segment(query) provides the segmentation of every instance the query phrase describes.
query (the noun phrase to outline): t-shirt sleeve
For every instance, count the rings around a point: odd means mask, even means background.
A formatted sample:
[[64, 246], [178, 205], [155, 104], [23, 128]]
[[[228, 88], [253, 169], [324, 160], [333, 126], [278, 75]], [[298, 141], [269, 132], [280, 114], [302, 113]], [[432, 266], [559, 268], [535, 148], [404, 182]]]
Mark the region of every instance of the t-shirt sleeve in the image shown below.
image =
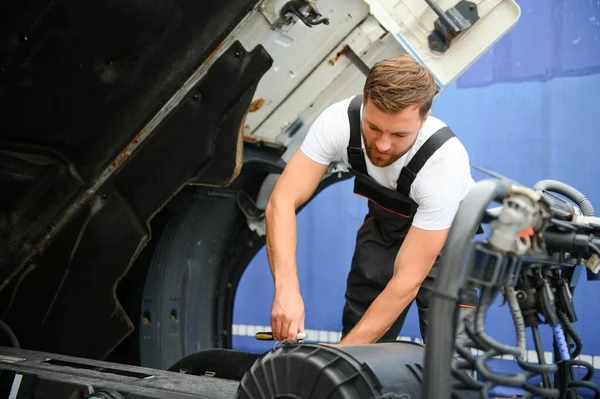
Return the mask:
[[419, 228], [427, 230], [442, 230], [450, 227], [458, 210], [460, 204], [474, 184], [470, 171], [469, 158], [466, 151], [460, 142], [452, 140], [437, 151], [444, 150], [443, 154], [437, 162], [426, 163], [414, 181], [411, 188], [411, 196], [419, 205], [412, 224]]
[[343, 133], [349, 129], [349, 124], [348, 120], [343, 118], [346, 114], [344, 110], [343, 104], [337, 103], [325, 109], [316, 119], [310, 128], [300, 148], [304, 154], [314, 161], [324, 165], [329, 165], [332, 161], [341, 159], [341, 153], [345, 146], [344, 140], [348, 141], [347, 134]]

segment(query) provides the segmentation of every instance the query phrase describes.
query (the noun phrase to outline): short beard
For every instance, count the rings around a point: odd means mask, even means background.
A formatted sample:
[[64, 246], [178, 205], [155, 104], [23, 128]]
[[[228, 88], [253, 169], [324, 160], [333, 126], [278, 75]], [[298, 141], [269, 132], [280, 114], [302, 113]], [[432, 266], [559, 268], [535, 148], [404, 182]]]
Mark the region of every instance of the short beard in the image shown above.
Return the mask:
[[403, 156], [408, 150], [401, 153], [396, 154], [392, 154], [389, 152], [385, 153], [391, 157], [380, 160], [373, 156], [372, 155], [377, 149], [375, 144], [369, 144], [363, 133], [363, 143], [364, 141], [367, 156], [373, 165], [377, 167], [385, 167], [389, 166], [395, 162]]

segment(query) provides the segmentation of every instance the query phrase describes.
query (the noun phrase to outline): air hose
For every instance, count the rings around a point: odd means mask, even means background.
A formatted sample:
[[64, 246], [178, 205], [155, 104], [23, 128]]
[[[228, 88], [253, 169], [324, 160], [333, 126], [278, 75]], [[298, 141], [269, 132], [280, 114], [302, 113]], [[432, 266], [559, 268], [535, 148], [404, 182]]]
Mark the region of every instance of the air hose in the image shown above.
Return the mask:
[[533, 188], [535, 190], [545, 190], [554, 192], [566, 196], [578, 205], [585, 216], [595, 216], [595, 212], [591, 203], [584, 194], [572, 187], [562, 182], [549, 179], [537, 182]]
[[508, 302], [510, 310], [512, 314], [517, 333], [517, 346], [521, 352], [520, 358], [524, 359], [527, 351], [526, 348], [526, 327], [522, 313], [517, 299], [515, 290], [513, 286], [506, 286], [505, 289]]

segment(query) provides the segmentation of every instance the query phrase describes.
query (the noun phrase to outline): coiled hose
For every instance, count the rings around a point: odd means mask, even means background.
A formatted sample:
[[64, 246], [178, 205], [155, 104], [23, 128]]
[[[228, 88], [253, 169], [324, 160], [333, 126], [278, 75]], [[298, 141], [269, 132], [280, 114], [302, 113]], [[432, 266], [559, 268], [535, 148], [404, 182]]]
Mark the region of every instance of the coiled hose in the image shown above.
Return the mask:
[[557, 314], [561, 321], [566, 332], [571, 338], [575, 344], [575, 348], [571, 355], [571, 359], [574, 359], [580, 355], [583, 347], [583, 343], [581, 338], [571, 323], [565, 313], [560, 310], [557, 310]]
[[542, 180], [536, 183], [533, 188], [535, 190], [545, 190], [554, 192], [566, 196], [578, 205], [585, 216], [595, 216], [595, 212], [593, 206], [583, 193], [572, 187], [562, 182], [554, 180], [548, 179], [546, 180]]
[[517, 299], [515, 290], [513, 286], [506, 286], [505, 289], [508, 302], [510, 310], [511, 311], [517, 334], [517, 346], [521, 352], [520, 358], [523, 359], [525, 358], [526, 350], [526, 327], [522, 313]]
[[563, 361], [571, 359], [568, 347], [564, 333], [562, 327], [559, 323], [552, 327], [552, 328], [556, 342], [561, 358]]

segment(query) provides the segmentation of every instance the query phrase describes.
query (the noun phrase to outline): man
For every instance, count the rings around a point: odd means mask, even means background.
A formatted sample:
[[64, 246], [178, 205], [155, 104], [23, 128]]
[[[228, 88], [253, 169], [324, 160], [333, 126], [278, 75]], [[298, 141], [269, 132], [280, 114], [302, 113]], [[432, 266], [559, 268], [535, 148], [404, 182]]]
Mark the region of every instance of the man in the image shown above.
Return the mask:
[[[430, 108], [437, 89], [431, 72], [407, 55], [379, 61], [368, 73], [362, 94], [331, 105], [316, 119], [300, 149], [291, 159], [278, 181], [266, 208], [267, 252], [275, 285], [270, 324], [276, 340], [295, 339], [297, 333], [304, 330], [304, 309], [296, 269], [296, 227], [295, 212], [313, 193], [332, 161], [341, 159], [356, 174], [354, 192], [367, 198], [369, 212], [357, 233], [355, 252], [347, 280], [346, 301], [342, 317], [343, 330], [341, 344], [365, 344], [397, 338], [410, 305], [416, 296], [422, 338], [426, 337], [428, 301], [431, 294], [426, 288], [431, 285], [437, 269], [433, 268], [446, 240], [447, 234], [460, 203], [474, 184], [470, 171], [468, 154], [458, 139], [442, 121], [430, 116]], [[472, 296], [464, 308], [472, 308], [477, 300]]]

